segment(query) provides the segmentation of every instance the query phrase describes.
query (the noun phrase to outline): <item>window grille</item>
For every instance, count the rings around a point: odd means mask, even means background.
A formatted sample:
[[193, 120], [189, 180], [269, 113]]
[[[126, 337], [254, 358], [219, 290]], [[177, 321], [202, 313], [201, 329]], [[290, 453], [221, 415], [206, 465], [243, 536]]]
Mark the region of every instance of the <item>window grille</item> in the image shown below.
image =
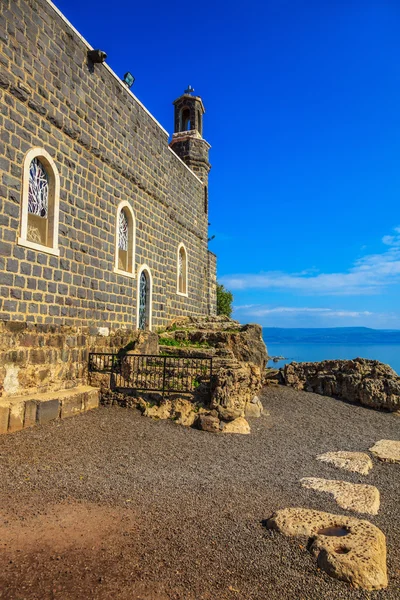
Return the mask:
[[183, 281], [183, 253], [182, 248], [179, 253], [178, 260], [178, 276], [180, 280], [182, 279]]
[[48, 218], [49, 179], [48, 181], [48, 176], [41, 162], [36, 157], [30, 162], [29, 179], [28, 206], [28, 213], [44, 218]]
[[121, 210], [119, 217], [119, 249], [126, 251], [128, 250], [128, 232], [129, 228], [128, 225], [128, 220], [123, 210]]
[[177, 264], [177, 292], [181, 294], [187, 294], [187, 259], [186, 252], [183, 246], [181, 246], [178, 251]]
[[139, 299], [139, 321], [138, 325], [139, 329], [146, 330], [148, 323], [148, 311], [149, 309], [148, 304], [149, 300], [148, 279], [146, 275], [145, 271], [142, 271], [140, 278]]

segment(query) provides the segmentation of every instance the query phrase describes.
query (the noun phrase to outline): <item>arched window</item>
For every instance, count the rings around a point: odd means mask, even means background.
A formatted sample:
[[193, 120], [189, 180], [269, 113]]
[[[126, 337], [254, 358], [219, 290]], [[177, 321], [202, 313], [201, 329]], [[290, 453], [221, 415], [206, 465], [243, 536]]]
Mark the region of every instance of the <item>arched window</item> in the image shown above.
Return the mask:
[[138, 269], [137, 308], [137, 328], [143, 330], [151, 330], [152, 324], [152, 278], [150, 270], [147, 265], [143, 265]]
[[57, 168], [53, 160], [47, 151], [41, 148], [34, 148], [28, 152], [24, 160], [23, 171], [20, 234], [18, 244], [37, 250], [59, 256], [58, 239], [59, 205], [60, 182]]
[[177, 257], [177, 294], [186, 296], [188, 295], [187, 288], [187, 253], [185, 248], [183, 244], [180, 244], [178, 248]]
[[181, 112], [180, 119], [181, 123], [179, 124], [181, 125], [180, 130], [183, 131], [191, 130], [190, 112], [190, 108], [183, 108]]
[[197, 110], [197, 117], [198, 125], [197, 129], [201, 136], [202, 134], [202, 120], [201, 111], [199, 110]]
[[134, 214], [129, 203], [125, 201], [120, 203], [117, 209], [116, 222], [116, 236], [115, 263], [114, 272], [128, 276], [134, 277], [135, 255], [135, 243], [136, 227]]

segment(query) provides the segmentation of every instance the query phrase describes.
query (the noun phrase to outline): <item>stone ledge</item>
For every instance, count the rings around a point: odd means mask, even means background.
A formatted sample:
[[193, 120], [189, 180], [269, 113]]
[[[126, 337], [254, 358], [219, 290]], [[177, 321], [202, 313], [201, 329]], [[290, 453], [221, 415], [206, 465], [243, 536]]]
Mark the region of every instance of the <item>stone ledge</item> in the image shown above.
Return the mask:
[[99, 389], [91, 386], [79, 386], [66, 390], [35, 394], [27, 394], [23, 396], [9, 398], [0, 400], [0, 434], [5, 433], [10, 433], [40, 424], [44, 424], [52, 420], [66, 418], [98, 407], [99, 403]]

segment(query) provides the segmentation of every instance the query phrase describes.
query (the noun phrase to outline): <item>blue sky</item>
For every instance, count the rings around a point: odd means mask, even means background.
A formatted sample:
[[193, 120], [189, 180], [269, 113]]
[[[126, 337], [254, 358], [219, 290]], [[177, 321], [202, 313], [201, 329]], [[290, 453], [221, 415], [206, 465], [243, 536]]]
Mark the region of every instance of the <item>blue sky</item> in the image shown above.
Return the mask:
[[56, 5], [91, 44], [108, 52], [108, 64], [121, 76], [129, 69], [137, 78], [132, 91], [171, 134], [173, 125], [173, 101], [190, 83], [205, 103], [204, 136], [211, 144], [210, 203], [210, 234], [216, 236], [209, 246], [218, 256], [218, 279], [234, 293], [235, 317], [242, 321], [257, 321], [266, 326], [293, 327], [366, 326], [381, 328], [400, 328], [400, 41], [400, 3], [396, 0], [329, 0], [269, 0], [248, 2], [205, 0], [201, 3], [117, 0], [88, 3], [81, 0], [56, 0]]

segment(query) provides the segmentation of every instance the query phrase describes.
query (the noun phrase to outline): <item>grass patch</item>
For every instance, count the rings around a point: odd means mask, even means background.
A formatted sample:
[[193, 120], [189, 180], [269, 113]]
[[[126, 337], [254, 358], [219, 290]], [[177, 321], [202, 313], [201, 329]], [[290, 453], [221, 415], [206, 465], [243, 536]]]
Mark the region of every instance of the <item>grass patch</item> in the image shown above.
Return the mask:
[[159, 343], [160, 345], [169, 346], [180, 347], [182, 344], [178, 341], [172, 338], [162, 337], [160, 335], [159, 339]]
[[159, 336], [159, 344], [163, 346], [177, 347], [182, 348], [188, 347], [203, 348], [210, 348], [209, 344], [206, 342], [192, 342], [188, 340], [178, 340], [171, 338], [163, 337]]

